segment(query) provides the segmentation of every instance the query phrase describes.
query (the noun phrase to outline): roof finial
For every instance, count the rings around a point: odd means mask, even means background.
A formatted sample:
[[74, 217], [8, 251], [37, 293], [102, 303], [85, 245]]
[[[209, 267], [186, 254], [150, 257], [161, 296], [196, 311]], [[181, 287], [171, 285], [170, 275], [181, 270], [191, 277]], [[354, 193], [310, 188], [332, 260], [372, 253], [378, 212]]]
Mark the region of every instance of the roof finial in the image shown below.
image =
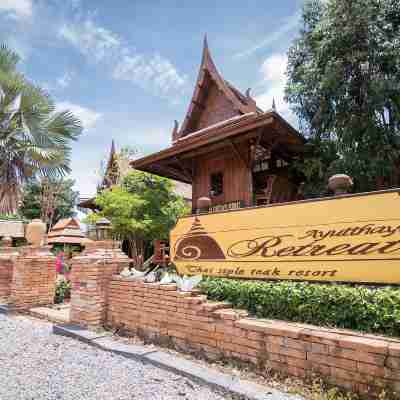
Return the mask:
[[174, 126], [172, 134], [172, 140], [174, 143], [177, 139], [178, 141], [179, 135], [179, 124], [177, 120], [174, 120]]
[[276, 108], [275, 99], [273, 96], [272, 105], [272, 110], [276, 112]]
[[113, 154], [114, 154], [116, 150], [115, 149], [115, 143], [113, 138], [112, 140], [110, 153]]
[[205, 33], [204, 37], [203, 46], [202, 63], [203, 67], [209, 62], [211, 61], [211, 57], [208, 45], [207, 34]]
[[208, 50], [208, 46], [207, 33], [205, 33], [204, 38], [204, 45], [203, 45], [205, 49], [207, 48]]

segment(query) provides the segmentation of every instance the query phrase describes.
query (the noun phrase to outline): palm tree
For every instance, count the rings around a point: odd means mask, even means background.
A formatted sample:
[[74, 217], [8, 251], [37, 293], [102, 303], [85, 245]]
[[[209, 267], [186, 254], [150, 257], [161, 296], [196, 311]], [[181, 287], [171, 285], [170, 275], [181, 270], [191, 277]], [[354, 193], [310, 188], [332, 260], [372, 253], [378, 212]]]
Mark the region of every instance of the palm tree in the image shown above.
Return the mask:
[[70, 171], [69, 166], [71, 149], [70, 144], [72, 140], [77, 140], [82, 131], [81, 122], [68, 111], [56, 112], [55, 104], [45, 91], [29, 82], [15, 69], [20, 57], [4, 45], [0, 47], [0, 214], [10, 214], [16, 211], [20, 198], [23, 184], [32, 177], [39, 176], [53, 178], [64, 175]]

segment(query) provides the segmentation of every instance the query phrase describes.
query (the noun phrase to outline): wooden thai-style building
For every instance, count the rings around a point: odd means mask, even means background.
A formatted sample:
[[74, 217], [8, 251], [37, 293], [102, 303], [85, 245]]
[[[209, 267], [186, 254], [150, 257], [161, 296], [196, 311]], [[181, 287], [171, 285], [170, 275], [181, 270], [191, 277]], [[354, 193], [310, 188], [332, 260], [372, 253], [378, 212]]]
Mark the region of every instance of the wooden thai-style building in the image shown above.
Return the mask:
[[168, 148], [132, 162], [131, 166], [136, 169], [175, 179], [192, 185], [192, 203], [194, 212], [199, 198], [208, 197], [211, 201], [211, 211], [298, 200], [300, 182], [290, 176], [288, 168], [291, 162], [303, 153], [305, 138], [275, 111], [275, 107], [265, 113], [259, 108], [248, 90], [243, 94], [223, 78], [214, 64], [205, 38], [201, 64], [193, 95], [185, 118], [180, 128], [176, 120], [172, 135], [172, 145]]
[[[118, 163], [118, 158], [117, 154], [114, 140], [112, 140], [109, 156], [101, 183], [98, 185], [97, 192], [99, 193], [105, 189], [109, 189], [113, 186], [118, 184], [120, 179], [121, 175], [120, 169]], [[98, 211], [99, 209], [95, 202], [95, 196], [88, 198], [81, 198], [78, 204], [78, 208], [83, 209], [88, 209], [94, 211]]]
[[[124, 161], [119, 159], [114, 140], [112, 140], [109, 156], [104, 171], [103, 177], [101, 182], [97, 188], [97, 193], [101, 193], [103, 191], [119, 185], [126, 174], [130, 170], [128, 165], [121, 167], [120, 163]], [[174, 192], [183, 197], [188, 204], [191, 204], [191, 200], [192, 194], [190, 185], [182, 182], [175, 182]], [[80, 198], [78, 205], [79, 210], [83, 212], [90, 210], [94, 212], [100, 211], [99, 206], [95, 202], [95, 196], [87, 198]]]

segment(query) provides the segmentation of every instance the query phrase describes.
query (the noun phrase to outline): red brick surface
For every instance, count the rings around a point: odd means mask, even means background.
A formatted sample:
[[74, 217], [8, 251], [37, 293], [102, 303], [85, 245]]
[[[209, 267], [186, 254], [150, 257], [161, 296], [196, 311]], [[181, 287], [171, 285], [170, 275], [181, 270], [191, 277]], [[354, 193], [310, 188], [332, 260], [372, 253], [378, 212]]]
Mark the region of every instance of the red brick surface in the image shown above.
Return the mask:
[[[308, 325], [250, 318], [246, 311], [231, 309], [227, 302], [208, 302], [206, 296], [195, 293], [178, 292], [175, 284], [164, 285], [131, 280], [115, 275], [128, 265], [129, 260], [114, 244], [107, 242], [96, 242], [72, 260], [71, 320], [76, 324], [98, 326], [103, 324], [137, 334], [149, 341], [172, 346], [182, 351], [196, 353], [211, 359], [226, 358], [253, 364], [262, 373], [266, 374], [273, 370], [300, 378], [307, 378], [316, 373], [331, 383], [376, 399], [383, 389], [387, 392], [396, 392], [400, 399], [400, 341], [392, 338], [387, 338], [336, 329], [327, 329]], [[36, 305], [53, 304], [56, 277], [55, 260], [48, 247], [24, 247], [19, 250], [19, 254], [14, 250], [7, 251], [3, 248], [0, 254], [0, 297], [8, 297], [12, 306], [18, 310], [24, 310]]]
[[55, 257], [50, 253], [49, 248], [45, 246], [41, 247], [33, 247], [27, 246], [20, 249], [20, 254], [15, 258], [13, 268], [10, 298], [10, 304], [17, 310], [26, 310], [37, 305], [44, 305], [53, 304], [54, 300], [56, 280]]
[[11, 286], [13, 271], [13, 261], [18, 254], [15, 248], [7, 248], [1, 247], [0, 250], [0, 299], [8, 299], [11, 293]]
[[87, 247], [82, 254], [72, 259], [71, 266], [71, 311], [70, 318], [72, 322], [87, 326], [96, 326], [100, 325], [105, 321], [107, 309], [109, 286], [112, 275], [120, 272], [121, 270], [129, 265], [129, 258], [118, 249], [113, 242], [95, 242]]
[[309, 377], [316, 373], [331, 383], [374, 398], [384, 389], [388, 391], [400, 391], [400, 341], [393, 339], [359, 334], [350, 331], [332, 330], [307, 325], [249, 318], [245, 311], [230, 309], [228, 304], [207, 302], [206, 297], [196, 294], [177, 292], [175, 285], [148, 284], [113, 276], [109, 284], [106, 324], [115, 328], [120, 328], [139, 335], [150, 341], [172, 345], [182, 351], [199, 353], [211, 359], [219, 358], [232, 359], [254, 364], [261, 372], [276, 371], [301, 378]]

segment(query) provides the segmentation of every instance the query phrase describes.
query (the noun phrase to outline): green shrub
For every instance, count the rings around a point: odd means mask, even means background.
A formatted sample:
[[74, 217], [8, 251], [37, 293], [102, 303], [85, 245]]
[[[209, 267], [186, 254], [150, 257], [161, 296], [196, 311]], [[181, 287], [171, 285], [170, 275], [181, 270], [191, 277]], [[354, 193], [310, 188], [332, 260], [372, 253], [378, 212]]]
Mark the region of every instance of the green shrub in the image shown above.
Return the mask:
[[345, 328], [400, 337], [400, 288], [390, 287], [375, 288], [363, 286], [355, 286], [336, 284], [321, 284], [301, 282], [272, 282], [246, 281], [218, 278], [208, 278], [203, 281], [200, 286], [202, 290], [210, 299], [228, 301], [235, 307], [247, 309], [250, 313], [259, 317], [306, 323], [323, 326]]
[[57, 282], [57, 283], [54, 302], [57, 304], [64, 302], [65, 299], [70, 298], [71, 289], [71, 285], [70, 281], [63, 279], [62, 279]]
[[23, 218], [16, 214], [0, 214], [0, 220], [15, 221], [21, 221], [25, 222], [27, 221]]

